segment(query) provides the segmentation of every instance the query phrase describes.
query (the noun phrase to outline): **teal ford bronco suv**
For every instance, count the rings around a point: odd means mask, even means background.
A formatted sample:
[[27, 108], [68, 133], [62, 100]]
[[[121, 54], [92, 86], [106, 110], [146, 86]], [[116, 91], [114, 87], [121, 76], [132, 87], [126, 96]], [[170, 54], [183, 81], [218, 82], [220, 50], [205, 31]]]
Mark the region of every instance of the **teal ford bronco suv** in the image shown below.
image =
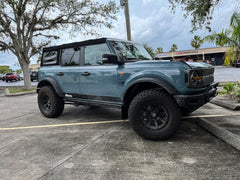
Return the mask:
[[41, 66], [39, 70], [38, 77], [39, 82], [37, 88], [39, 108], [43, 115], [50, 118], [57, 117], [63, 112], [65, 103], [76, 105], [83, 105], [112, 107], [121, 108], [123, 119], [129, 119], [135, 132], [145, 138], [154, 140], [165, 139], [171, 136], [177, 128], [182, 114], [187, 114], [195, 110], [206, 103], [217, 94], [217, 88], [218, 83], [214, 83], [214, 68], [206, 63], [177, 61], [163, 60], [165, 61], [154, 60], [140, 44], [133, 42], [114, 39], [102, 38], [100, 39], [90, 40], [79, 42], [44, 48], [42, 53]]

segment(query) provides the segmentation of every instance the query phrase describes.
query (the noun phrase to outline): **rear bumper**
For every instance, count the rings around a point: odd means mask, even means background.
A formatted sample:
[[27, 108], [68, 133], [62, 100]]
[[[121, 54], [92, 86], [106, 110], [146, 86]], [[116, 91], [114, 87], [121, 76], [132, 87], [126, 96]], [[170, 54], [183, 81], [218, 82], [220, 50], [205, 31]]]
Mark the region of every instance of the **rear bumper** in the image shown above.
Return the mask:
[[190, 95], [175, 95], [174, 97], [176, 101], [181, 108], [194, 110], [200, 107], [208, 102], [217, 95], [217, 87], [219, 83], [218, 82], [210, 85], [204, 92], [200, 94]]
[[5, 80], [16, 80], [17, 78], [18, 77], [12, 78], [14, 77], [5, 77]]

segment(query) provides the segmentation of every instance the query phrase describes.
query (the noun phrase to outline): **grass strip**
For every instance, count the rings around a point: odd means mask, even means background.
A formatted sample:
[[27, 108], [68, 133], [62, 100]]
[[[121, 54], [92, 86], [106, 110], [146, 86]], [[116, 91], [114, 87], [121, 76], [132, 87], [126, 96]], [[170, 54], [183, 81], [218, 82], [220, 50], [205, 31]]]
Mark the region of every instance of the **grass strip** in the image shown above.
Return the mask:
[[35, 88], [34, 88], [27, 90], [23, 88], [9, 88], [9, 92], [12, 93], [26, 92], [33, 91], [37, 89]]

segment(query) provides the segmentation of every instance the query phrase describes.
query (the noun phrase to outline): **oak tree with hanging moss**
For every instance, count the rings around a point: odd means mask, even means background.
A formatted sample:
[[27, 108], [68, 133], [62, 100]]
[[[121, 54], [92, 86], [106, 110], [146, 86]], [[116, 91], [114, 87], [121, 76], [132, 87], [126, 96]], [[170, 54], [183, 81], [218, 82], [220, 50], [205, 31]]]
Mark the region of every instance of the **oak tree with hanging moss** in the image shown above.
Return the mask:
[[[184, 11], [184, 16], [185, 18], [189, 17], [191, 18], [192, 28], [191, 32], [195, 31], [204, 27], [210, 31], [211, 31], [211, 26], [210, 28], [211, 21], [213, 17], [213, 13], [217, 6], [219, 6], [223, 0], [169, 0], [170, 6], [171, 7], [173, 12], [175, 12], [176, 8], [179, 7]], [[240, 5], [240, 4], [239, 0], [235, 0], [235, 5], [236, 9], [239, 9]]]
[[110, 28], [112, 27], [112, 20], [116, 18], [116, 14], [119, 9], [113, 1], [109, 1], [106, 5], [93, 0], [0, 0], [0, 51], [10, 51], [16, 56], [23, 71], [24, 77], [24, 85], [25, 89], [31, 89], [31, 83], [29, 75], [29, 65], [31, 58], [40, 52], [43, 47], [51, 43], [52, 40], [57, 39], [61, 36], [56, 32], [65, 30], [65, 34], [68, 31], [73, 32], [77, 31], [83, 33], [94, 33], [93, 28], [99, 28], [103, 26]]

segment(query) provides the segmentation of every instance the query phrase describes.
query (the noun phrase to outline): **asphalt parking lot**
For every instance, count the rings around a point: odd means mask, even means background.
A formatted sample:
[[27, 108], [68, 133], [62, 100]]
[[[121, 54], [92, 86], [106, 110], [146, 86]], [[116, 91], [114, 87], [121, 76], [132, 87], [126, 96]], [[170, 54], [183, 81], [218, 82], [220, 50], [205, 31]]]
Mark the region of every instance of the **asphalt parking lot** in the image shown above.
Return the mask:
[[[0, 80], [0, 87], [9, 87], [20, 86], [24, 86], [24, 81], [23, 80], [19, 81], [14, 81], [8, 82]], [[33, 81], [32, 83], [31, 81], [32, 86], [37, 86], [38, 81], [37, 83], [37, 81]]]
[[163, 141], [148, 141], [141, 138], [133, 132], [128, 122], [121, 122], [120, 111], [116, 109], [112, 109], [82, 106], [76, 107], [67, 105], [63, 113], [60, 117], [53, 119], [48, 119], [42, 116], [37, 107], [37, 94], [14, 97], [0, 97], [0, 157], [1, 161], [0, 166], [0, 171], [1, 179], [109, 179], [239, 179], [240, 175], [240, 154], [239, 152], [199, 127], [195, 124], [194, 120], [184, 120], [179, 130], [173, 138]]
[[219, 66], [215, 66], [214, 78], [216, 82], [222, 82], [239, 81], [240, 83], [240, 68], [230, 67]]

